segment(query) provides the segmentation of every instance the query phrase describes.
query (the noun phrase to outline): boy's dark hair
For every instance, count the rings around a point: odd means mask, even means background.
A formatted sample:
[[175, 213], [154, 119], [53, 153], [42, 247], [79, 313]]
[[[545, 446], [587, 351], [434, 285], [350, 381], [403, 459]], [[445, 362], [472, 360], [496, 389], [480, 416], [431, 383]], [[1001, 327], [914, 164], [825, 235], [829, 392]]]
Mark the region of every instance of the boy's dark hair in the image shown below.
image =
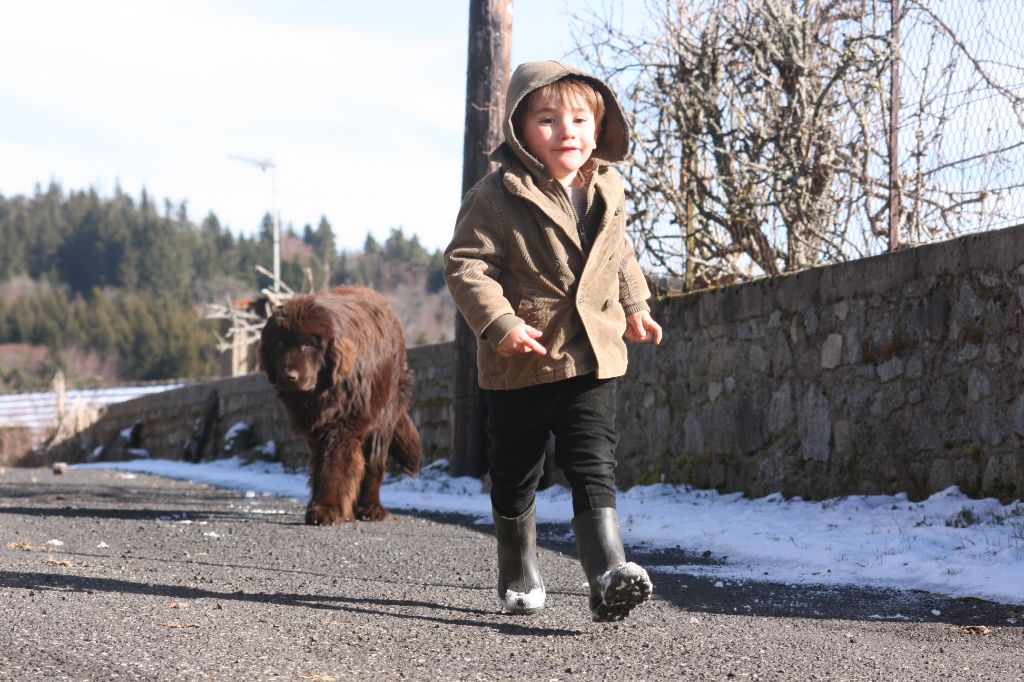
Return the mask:
[[529, 93], [518, 105], [512, 115], [512, 124], [514, 133], [518, 139], [522, 140], [522, 122], [532, 103], [538, 96], [558, 101], [571, 101], [575, 99], [581, 99], [593, 112], [598, 134], [605, 114], [604, 96], [587, 79], [574, 76], [567, 76], [547, 85], [538, 88]]

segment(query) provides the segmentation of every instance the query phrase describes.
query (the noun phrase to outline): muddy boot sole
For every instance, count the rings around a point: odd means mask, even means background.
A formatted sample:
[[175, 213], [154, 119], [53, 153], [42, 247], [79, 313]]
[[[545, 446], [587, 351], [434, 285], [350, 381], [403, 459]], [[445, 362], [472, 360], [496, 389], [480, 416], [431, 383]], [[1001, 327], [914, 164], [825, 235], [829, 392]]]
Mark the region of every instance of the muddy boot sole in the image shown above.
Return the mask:
[[506, 590], [503, 595], [499, 588], [497, 599], [503, 613], [514, 615], [531, 615], [544, 609], [546, 594], [542, 585], [525, 594], [511, 590]]
[[601, 575], [598, 579], [600, 593], [591, 595], [591, 606], [592, 614], [594, 622], [609, 622], [620, 621], [627, 617], [632, 610], [650, 599], [653, 587], [646, 570], [634, 563], [630, 562], [616, 567]]

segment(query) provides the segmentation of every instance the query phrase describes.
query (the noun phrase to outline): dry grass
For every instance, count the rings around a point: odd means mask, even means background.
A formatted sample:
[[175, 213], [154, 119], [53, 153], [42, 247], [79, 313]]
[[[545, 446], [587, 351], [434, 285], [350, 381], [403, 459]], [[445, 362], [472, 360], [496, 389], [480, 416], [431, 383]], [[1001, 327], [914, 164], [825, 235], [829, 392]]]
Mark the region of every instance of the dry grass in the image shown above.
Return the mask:
[[10, 542], [5, 545], [6, 550], [7, 549], [26, 551], [39, 551], [43, 552], [54, 551], [50, 548], [42, 546], [35, 546], [24, 540], [21, 540], [17, 542]]
[[982, 625], [969, 625], [965, 626], [959, 626], [957, 629], [964, 633], [987, 635], [992, 633], [992, 631], [989, 627]]

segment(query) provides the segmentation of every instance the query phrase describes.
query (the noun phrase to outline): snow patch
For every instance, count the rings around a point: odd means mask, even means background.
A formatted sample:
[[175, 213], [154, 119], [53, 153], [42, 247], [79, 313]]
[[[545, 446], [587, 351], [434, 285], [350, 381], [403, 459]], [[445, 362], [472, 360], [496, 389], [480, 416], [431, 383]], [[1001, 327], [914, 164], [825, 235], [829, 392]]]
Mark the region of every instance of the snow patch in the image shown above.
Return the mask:
[[[720, 582], [768, 581], [792, 585], [843, 585], [920, 590], [957, 597], [972, 597], [1010, 604], [1024, 604], [1024, 502], [1005, 504], [993, 499], [971, 499], [954, 486], [914, 503], [905, 494], [851, 496], [819, 501], [785, 498], [778, 493], [755, 499], [663, 483], [632, 488], [618, 495], [623, 538], [633, 550], [678, 549], [716, 559], [714, 564], [648, 565], [648, 571], [705, 576]], [[304, 501], [309, 498], [306, 472], [287, 471], [280, 463], [256, 462], [248, 465], [236, 457], [195, 464], [168, 460], [142, 460], [81, 464], [72, 468], [102, 468], [154, 474], [242, 491], [248, 499], [270, 494]], [[389, 474], [380, 492], [385, 508], [468, 515], [481, 525], [492, 524], [490, 500], [478, 478], [449, 476], [447, 462], [441, 459], [423, 467], [418, 478]], [[573, 516], [570, 490], [555, 486], [537, 493], [538, 523], [567, 525]], [[249, 514], [284, 514], [284, 509], [241, 509]]]

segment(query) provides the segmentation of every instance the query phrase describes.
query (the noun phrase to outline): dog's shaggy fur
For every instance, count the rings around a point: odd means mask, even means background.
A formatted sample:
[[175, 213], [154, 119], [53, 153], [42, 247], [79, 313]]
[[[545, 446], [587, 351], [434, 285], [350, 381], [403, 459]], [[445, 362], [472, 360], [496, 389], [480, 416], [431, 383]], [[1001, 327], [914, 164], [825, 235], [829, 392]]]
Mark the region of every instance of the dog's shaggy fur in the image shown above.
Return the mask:
[[310, 447], [310, 497], [305, 520], [307, 524], [327, 525], [354, 520], [382, 520], [387, 514], [380, 502], [379, 492], [389, 453], [403, 471], [414, 475], [418, 470], [421, 452], [419, 434], [408, 413], [413, 378], [408, 368], [402, 328], [386, 299], [370, 289], [342, 285], [335, 289], [294, 297], [275, 310], [262, 330], [258, 360], [287, 411], [293, 430], [303, 436]]

